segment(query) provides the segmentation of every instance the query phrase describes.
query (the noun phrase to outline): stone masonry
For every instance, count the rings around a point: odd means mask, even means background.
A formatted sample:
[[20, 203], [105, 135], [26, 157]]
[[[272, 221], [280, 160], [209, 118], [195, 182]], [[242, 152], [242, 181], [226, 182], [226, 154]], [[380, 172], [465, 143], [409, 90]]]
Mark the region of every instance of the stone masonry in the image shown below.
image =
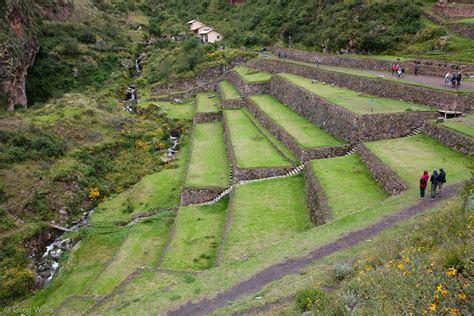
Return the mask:
[[186, 205], [197, 204], [206, 202], [210, 201], [220, 194], [226, 190], [226, 188], [220, 187], [197, 188], [183, 187], [181, 190], [181, 205]]
[[448, 128], [442, 126], [438, 124], [434, 124], [430, 122], [426, 122], [423, 129], [424, 133], [433, 138], [439, 142], [460, 152], [474, 157], [474, 140], [468, 136], [460, 133]]
[[306, 162], [304, 171], [305, 181], [305, 188], [307, 199], [308, 206], [311, 220], [315, 226], [323, 225], [331, 219], [331, 214], [324, 191], [319, 181], [315, 175], [312, 167], [310, 162]]
[[418, 103], [436, 107], [443, 110], [474, 111], [474, 93], [458, 93], [446, 92], [423, 87], [405, 84], [386, 80], [355, 75], [325, 70], [292, 63], [275, 60], [268, 60], [256, 59], [249, 62], [249, 66], [273, 73], [280, 73], [285, 72], [330, 83], [334, 83], [338, 86], [376, 96]]
[[238, 90], [242, 96], [247, 97], [251, 95], [259, 94], [268, 93], [270, 84], [269, 85], [269, 81], [255, 82], [249, 82], [244, 79], [235, 71], [230, 71], [227, 76], [227, 80], [233, 84]]

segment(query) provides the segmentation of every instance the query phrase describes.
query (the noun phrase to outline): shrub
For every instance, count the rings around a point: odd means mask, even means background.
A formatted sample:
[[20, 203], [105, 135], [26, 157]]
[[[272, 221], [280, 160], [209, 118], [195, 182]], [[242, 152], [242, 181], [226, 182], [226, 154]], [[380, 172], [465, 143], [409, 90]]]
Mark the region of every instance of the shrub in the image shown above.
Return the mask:
[[335, 267], [335, 278], [337, 281], [341, 281], [352, 274], [354, 271], [354, 270], [351, 264], [347, 263], [337, 263]]
[[296, 305], [297, 309], [301, 312], [310, 311], [314, 311], [318, 312], [326, 308], [330, 304], [329, 300], [327, 296], [324, 292], [317, 288], [312, 287], [298, 291], [296, 295]]

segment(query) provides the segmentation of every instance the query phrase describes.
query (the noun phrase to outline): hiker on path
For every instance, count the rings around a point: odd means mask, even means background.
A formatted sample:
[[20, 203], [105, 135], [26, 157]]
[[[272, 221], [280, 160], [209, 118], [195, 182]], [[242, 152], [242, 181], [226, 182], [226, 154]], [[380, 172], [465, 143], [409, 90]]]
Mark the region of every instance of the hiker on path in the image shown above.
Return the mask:
[[320, 61], [319, 56], [316, 61], [317, 68], [321, 67], [320, 66]]
[[458, 91], [460, 84], [461, 86], [461, 82], [462, 76], [460, 72], [459, 71], [455, 77], [456, 83], [456, 88]]
[[433, 174], [432, 174], [430, 179], [431, 185], [431, 200], [436, 199], [436, 191], [438, 183], [438, 177], [439, 177], [438, 173], [436, 169], [434, 169]]
[[429, 177], [428, 171], [424, 171], [424, 172], [420, 179], [420, 199], [424, 198], [425, 194], [425, 191], [428, 184]]
[[398, 67], [397, 74], [397, 78], [400, 78], [402, 74], [402, 68], [400, 67]]
[[451, 85], [451, 74], [449, 71], [445, 76], [445, 84], [447, 85]]
[[391, 68], [392, 72], [392, 76], [396, 76], [395, 75], [397, 71], [397, 66], [394, 64], [393, 63]]
[[438, 176], [438, 183], [439, 191], [438, 195], [440, 195], [442, 194], [442, 190], [444, 185], [445, 182], [446, 184], [446, 175], [445, 171], [441, 168], [440, 167], [440, 172]]
[[414, 72], [415, 76], [417, 76], [419, 72], [420, 68], [420, 64], [415, 64], [415, 67]]

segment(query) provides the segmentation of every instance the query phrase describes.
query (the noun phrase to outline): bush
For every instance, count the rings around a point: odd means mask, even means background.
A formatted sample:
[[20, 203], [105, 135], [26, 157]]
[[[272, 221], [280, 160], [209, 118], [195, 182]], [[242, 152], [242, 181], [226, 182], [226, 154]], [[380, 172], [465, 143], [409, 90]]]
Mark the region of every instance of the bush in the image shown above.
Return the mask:
[[337, 281], [341, 281], [352, 274], [354, 271], [354, 270], [351, 264], [345, 263], [337, 263], [335, 267], [335, 278]]
[[322, 291], [316, 288], [308, 288], [303, 290], [298, 291], [296, 295], [296, 305], [297, 309], [301, 312], [310, 311], [314, 311], [319, 312], [327, 307], [330, 303], [330, 302], [326, 294]]

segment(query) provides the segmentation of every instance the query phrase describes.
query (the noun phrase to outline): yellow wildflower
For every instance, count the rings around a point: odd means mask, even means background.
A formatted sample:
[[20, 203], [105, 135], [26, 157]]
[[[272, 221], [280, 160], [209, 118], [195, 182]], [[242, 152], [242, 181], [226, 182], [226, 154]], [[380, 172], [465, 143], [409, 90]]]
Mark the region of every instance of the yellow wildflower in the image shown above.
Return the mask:
[[444, 298], [448, 293], [448, 291], [444, 289], [440, 291], [441, 294]]
[[439, 302], [439, 297], [436, 293], [436, 296], [435, 294], [433, 298], [434, 302]]
[[449, 276], [455, 276], [457, 272], [457, 269], [453, 268], [449, 268], [447, 274]]
[[404, 264], [403, 263], [399, 263], [397, 266], [398, 269], [403, 270], [404, 270]]
[[429, 308], [432, 312], [436, 312], [436, 308], [438, 306], [435, 304], [431, 304], [430, 303]]
[[458, 298], [461, 300], [466, 300], [466, 296], [464, 292], [463, 294], [462, 290], [458, 295]]
[[457, 316], [459, 313], [457, 309], [455, 308], [450, 308], [449, 311], [449, 315], [452, 316]]
[[443, 289], [444, 288], [442, 284], [440, 284], [438, 285], [436, 290], [439, 292], [441, 292]]
[[425, 308], [422, 312], [423, 315], [426, 315], [428, 312], [427, 308], [426, 310]]
[[90, 200], [94, 200], [98, 198], [100, 196], [100, 192], [99, 192], [98, 188], [91, 188], [90, 187], [88, 196]]

